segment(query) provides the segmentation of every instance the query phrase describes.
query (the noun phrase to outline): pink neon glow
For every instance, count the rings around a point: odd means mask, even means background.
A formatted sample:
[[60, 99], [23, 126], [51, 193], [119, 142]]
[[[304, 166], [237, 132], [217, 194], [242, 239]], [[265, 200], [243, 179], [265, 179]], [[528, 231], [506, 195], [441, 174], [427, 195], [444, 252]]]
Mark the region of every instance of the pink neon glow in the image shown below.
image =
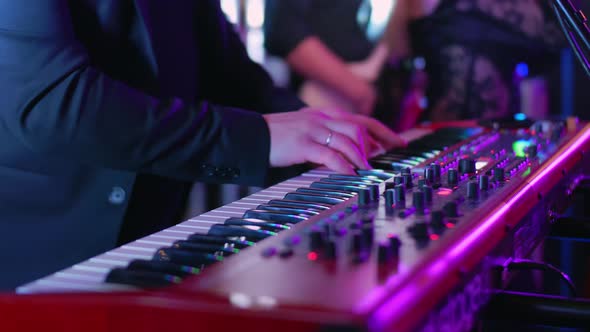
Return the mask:
[[[453, 247], [429, 267], [422, 276], [435, 276], [440, 273], [453, 271], [452, 264], [456, 257], [465, 252], [480, 239], [482, 235], [495, 225], [502, 219], [507, 210], [516, 207], [520, 199], [531, 190], [543, 179], [557, 168], [560, 167], [562, 162], [576, 153], [579, 149], [590, 137], [590, 130], [586, 130], [577, 140], [557, 157], [552, 164], [544, 169], [521, 190], [505, 203], [506, 204], [488, 218], [467, 236]], [[410, 304], [420, 298], [427, 289], [424, 285], [408, 284], [375, 311], [371, 318], [369, 325], [370, 330], [380, 330], [384, 328], [389, 321], [395, 320], [412, 308]], [[382, 287], [374, 289], [357, 308], [357, 312], [366, 312], [376, 305], [388, 295], [387, 290], [387, 285], [389, 282]]]

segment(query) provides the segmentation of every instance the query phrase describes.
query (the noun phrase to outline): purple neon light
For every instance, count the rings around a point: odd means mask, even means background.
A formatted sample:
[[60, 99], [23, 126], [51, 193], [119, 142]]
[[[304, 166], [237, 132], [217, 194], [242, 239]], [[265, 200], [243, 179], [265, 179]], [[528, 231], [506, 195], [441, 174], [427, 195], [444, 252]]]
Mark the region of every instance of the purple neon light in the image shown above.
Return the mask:
[[[520, 191], [507, 201], [503, 207], [498, 210], [462, 240], [453, 246], [446, 254], [428, 268], [425, 273], [421, 274], [421, 278], [425, 278], [429, 276], [435, 276], [445, 271], [451, 271], [450, 267], [455, 259], [477, 241], [504, 216], [507, 210], [515, 207], [523, 196], [549, 174], [554, 171], [563, 161], [572, 156], [590, 137], [590, 127], [587, 126], [584, 130], [583, 134], [570, 146], [557, 157], [552, 164], [545, 168]], [[373, 314], [369, 323], [369, 330], [374, 331], [383, 329], [393, 318], [402, 314], [409, 308], [412, 301], [418, 299], [420, 294], [425, 288], [416, 284], [408, 284], [395, 295], [386, 302]], [[387, 284], [393, 280], [388, 280], [385, 286], [374, 289], [356, 309], [356, 313], [365, 313], [387, 296]]]

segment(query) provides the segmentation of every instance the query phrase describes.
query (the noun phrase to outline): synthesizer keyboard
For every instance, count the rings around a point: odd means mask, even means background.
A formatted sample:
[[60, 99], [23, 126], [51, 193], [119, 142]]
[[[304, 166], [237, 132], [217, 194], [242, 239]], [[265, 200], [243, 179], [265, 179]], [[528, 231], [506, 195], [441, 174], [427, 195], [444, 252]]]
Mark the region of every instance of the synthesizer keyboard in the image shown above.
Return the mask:
[[442, 330], [465, 331], [470, 329], [477, 311], [487, 302], [493, 285], [489, 275], [493, 267], [512, 258], [526, 257], [542, 239], [548, 226], [547, 215], [567, 204], [563, 188], [586, 170], [585, 153], [590, 146], [590, 127], [566, 128], [562, 124], [544, 122], [526, 130], [484, 130], [480, 128], [442, 129], [413, 140], [407, 148], [393, 150], [370, 161], [379, 170], [359, 171], [358, 177], [344, 176], [324, 170], [315, 170], [106, 253], [19, 288], [18, 293], [100, 292], [157, 296], [196, 303], [183, 306], [184, 320], [158, 316], [159, 321], [176, 325], [207, 318], [213, 311], [220, 329], [236, 328], [255, 317], [258, 330], [284, 330], [285, 325], [314, 329], [347, 328], [373, 331]]
[[[149, 260], [159, 248], [172, 245], [175, 241], [184, 240], [192, 235], [201, 234], [207, 234], [213, 224], [222, 224], [229, 218], [235, 217], [239, 218], [248, 210], [254, 209], [273, 200], [278, 200], [282, 198], [288, 193], [301, 188], [309, 187], [312, 182], [316, 181], [332, 172], [319, 170], [315, 170], [288, 180], [239, 200], [190, 219], [175, 226], [148, 236], [75, 265], [65, 270], [61, 271], [18, 288], [17, 293], [61, 292], [133, 290], [138, 287], [120, 284], [104, 282], [108, 273], [114, 268], [127, 266], [131, 260]], [[409, 142], [415, 142], [425, 136], [432, 134], [432, 130], [417, 128], [404, 133], [402, 137]], [[457, 129], [457, 131], [469, 134], [472, 130]], [[464, 136], [455, 134], [452, 139], [459, 140]]]

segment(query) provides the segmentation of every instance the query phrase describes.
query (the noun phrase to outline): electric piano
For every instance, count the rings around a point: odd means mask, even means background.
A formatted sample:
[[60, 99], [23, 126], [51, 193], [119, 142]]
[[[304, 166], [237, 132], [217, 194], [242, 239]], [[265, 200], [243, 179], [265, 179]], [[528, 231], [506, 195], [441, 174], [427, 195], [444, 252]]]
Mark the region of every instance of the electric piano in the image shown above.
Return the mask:
[[370, 160], [375, 169], [359, 171], [357, 176], [341, 175], [322, 169], [316, 169], [239, 200], [20, 287], [15, 295], [0, 295], [0, 325], [4, 331], [28, 331], [43, 329], [65, 331], [190, 330], [321, 331], [340, 330], [363, 331], [470, 331], [478, 311], [487, 303], [497, 284], [494, 269], [515, 258], [527, 257], [546, 235], [552, 216], [567, 206], [568, 186], [589, 169], [587, 152], [590, 147], [590, 126], [582, 126], [572, 121], [566, 123], [544, 121], [527, 128], [512, 129], [472, 127], [413, 130], [409, 147], [396, 149]]

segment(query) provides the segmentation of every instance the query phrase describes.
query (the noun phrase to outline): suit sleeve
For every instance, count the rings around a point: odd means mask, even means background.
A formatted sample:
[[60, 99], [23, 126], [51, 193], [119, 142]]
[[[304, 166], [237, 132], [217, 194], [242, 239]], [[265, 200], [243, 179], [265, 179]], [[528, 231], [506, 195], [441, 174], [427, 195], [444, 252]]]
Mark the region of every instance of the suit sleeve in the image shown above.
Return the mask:
[[186, 103], [179, 99], [158, 99], [111, 78], [92, 65], [85, 50], [77, 41], [73, 34], [70, 15], [65, 0], [21, 1], [0, 0], [0, 125], [3, 144], [19, 145], [47, 157], [69, 159], [75, 162], [122, 170], [150, 173], [187, 180], [218, 180], [242, 184], [261, 184], [266, 175], [270, 145], [268, 129], [263, 118], [258, 114], [229, 107], [223, 107], [210, 102]]

